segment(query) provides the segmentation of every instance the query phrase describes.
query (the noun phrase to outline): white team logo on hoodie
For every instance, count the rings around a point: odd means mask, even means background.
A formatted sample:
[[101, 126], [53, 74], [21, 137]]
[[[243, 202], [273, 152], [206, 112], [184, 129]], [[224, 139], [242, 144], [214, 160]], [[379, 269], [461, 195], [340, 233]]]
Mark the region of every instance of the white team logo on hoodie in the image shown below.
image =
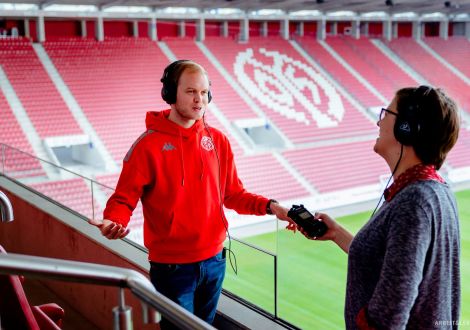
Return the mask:
[[213, 142], [210, 137], [204, 136], [203, 136], [201, 140], [201, 145], [206, 151], [210, 151], [214, 149], [214, 145]]

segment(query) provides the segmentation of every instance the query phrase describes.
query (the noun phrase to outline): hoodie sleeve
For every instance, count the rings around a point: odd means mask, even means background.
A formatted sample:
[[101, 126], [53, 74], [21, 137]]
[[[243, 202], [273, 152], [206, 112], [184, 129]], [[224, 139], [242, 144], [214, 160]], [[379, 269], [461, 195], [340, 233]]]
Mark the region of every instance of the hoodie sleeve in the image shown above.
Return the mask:
[[247, 192], [238, 176], [234, 160], [234, 156], [229, 141], [225, 138], [226, 150], [226, 158], [223, 162], [226, 167], [226, 176], [224, 200], [224, 205], [228, 208], [233, 209], [240, 214], [265, 215], [266, 213], [266, 209], [269, 199], [260, 195]]
[[118, 181], [115, 192], [112, 194], [107, 203], [104, 211], [103, 218], [119, 223], [125, 226], [127, 226], [133, 211], [143, 193], [145, 186], [149, 185], [151, 180], [151, 172], [152, 168], [148, 165], [149, 152], [146, 148], [144, 142], [139, 139], [131, 148], [124, 159], [123, 168]]

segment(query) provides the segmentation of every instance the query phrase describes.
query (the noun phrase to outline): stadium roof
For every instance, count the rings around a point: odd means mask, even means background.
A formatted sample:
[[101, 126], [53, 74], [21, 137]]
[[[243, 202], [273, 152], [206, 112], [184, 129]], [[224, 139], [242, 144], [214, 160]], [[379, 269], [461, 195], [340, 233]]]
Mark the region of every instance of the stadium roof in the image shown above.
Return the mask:
[[351, 11], [357, 14], [372, 12], [384, 12], [390, 15], [408, 12], [413, 12], [419, 15], [427, 14], [436, 12], [451, 16], [464, 13], [470, 14], [470, 0], [375, 0], [373, 1], [361, 0], [246, 0], [10, 0], [5, 2], [12, 4], [34, 4], [43, 9], [53, 5], [93, 5], [100, 9], [108, 8], [114, 6], [147, 6], [156, 10], [168, 7], [188, 7], [197, 9], [201, 12], [219, 8], [236, 8], [248, 13], [262, 9], [275, 9], [280, 10], [285, 14], [301, 10], [318, 11], [324, 14], [340, 11]]

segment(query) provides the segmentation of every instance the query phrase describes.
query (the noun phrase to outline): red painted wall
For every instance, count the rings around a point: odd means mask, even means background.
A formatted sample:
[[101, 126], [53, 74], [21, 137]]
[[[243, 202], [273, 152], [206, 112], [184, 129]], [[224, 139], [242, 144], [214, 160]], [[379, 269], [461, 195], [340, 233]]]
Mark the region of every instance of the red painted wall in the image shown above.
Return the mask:
[[169, 21], [163, 21], [157, 20], [157, 35], [159, 40], [160, 40], [165, 37], [177, 37], [178, 35], [178, 24], [177, 22]]
[[95, 21], [86, 21], [87, 38], [95, 38]]
[[369, 22], [368, 30], [369, 36], [374, 36], [372, 37], [378, 36], [382, 36], [383, 32], [383, 23], [381, 22]]
[[31, 19], [29, 21], [30, 36], [31, 38], [35, 43], [38, 39], [37, 38], [37, 25], [35, 20]]
[[207, 37], [212, 36], [221, 36], [221, 30], [222, 22], [212, 21], [206, 21], [205, 24], [205, 34]]
[[236, 39], [238, 39], [240, 32], [240, 22], [238, 21], [229, 21], [228, 26], [228, 31], [229, 37]]
[[271, 22], [271, 21], [267, 23], [268, 27], [268, 36], [278, 36], [280, 35], [281, 23], [279, 22]]
[[[317, 31], [317, 27], [318, 23], [314, 21], [315, 22], [304, 22], [304, 36], [311, 36], [316, 37]], [[328, 23], [327, 26], [328, 28]]]
[[291, 36], [295, 36], [296, 34], [298, 22], [289, 22], [289, 37]]
[[332, 28], [334, 24], [334, 22], [326, 22], [326, 34], [332, 33], [331, 32], [333, 29]]
[[185, 35], [186, 37], [195, 38], [196, 36], [196, 22], [192, 21], [186, 21], [185, 24]]
[[138, 25], [139, 38], [149, 38], [149, 32], [148, 34], [149, 28], [150, 23], [146, 21], [140, 21], [139, 20]]
[[261, 22], [250, 21], [249, 24], [249, 36], [252, 37], [260, 36], [261, 34]]
[[411, 37], [412, 35], [412, 23], [405, 22], [403, 23], [398, 23], [398, 37]]
[[104, 21], [104, 33], [105, 37], [129, 37], [133, 35], [133, 31], [132, 22], [122, 21]]
[[45, 21], [45, 29], [46, 39], [61, 37], [74, 37], [81, 36], [80, 21], [52, 20], [47, 20], [49, 21]]

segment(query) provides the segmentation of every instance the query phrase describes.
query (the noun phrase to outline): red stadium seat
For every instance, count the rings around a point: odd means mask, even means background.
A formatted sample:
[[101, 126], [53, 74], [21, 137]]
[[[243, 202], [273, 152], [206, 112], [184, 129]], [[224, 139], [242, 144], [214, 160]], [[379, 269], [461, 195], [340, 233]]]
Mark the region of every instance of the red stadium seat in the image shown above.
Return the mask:
[[[0, 275], [0, 312], [2, 329], [13, 329], [52, 330], [61, 329], [64, 311], [61, 307], [54, 303], [37, 306], [30, 306], [24, 290], [19, 276], [15, 275]], [[0, 253], [6, 253], [6, 252], [0, 244]]]

